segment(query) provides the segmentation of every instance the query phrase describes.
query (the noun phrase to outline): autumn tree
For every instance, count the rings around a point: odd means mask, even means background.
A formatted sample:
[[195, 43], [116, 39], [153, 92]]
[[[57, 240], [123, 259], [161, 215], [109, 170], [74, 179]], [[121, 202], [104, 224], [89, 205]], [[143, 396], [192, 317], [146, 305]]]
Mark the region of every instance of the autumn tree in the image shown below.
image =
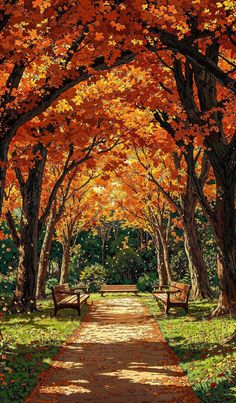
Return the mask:
[[[52, 243], [57, 225], [60, 220], [65, 212], [66, 205], [72, 197], [74, 201], [74, 196], [82, 189], [86, 187], [90, 182], [90, 181], [96, 177], [95, 172], [91, 171], [82, 177], [82, 172], [74, 170], [69, 176], [65, 182], [61, 186], [58, 191], [57, 195], [53, 203], [46, 223], [44, 236], [38, 264], [37, 278], [36, 297], [38, 299], [46, 297], [46, 282], [48, 271], [49, 260], [51, 248]], [[54, 166], [49, 169], [55, 173], [57, 167]], [[54, 176], [50, 175], [51, 180], [53, 180]], [[47, 193], [47, 187], [43, 190]]]
[[[195, 216], [197, 203], [197, 198], [196, 193], [186, 171], [186, 167], [176, 149], [171, 152], [171, 147], [169, 147], [169, 152], [163, 155], [160, 151], [155, 152], [151, 154], [148, 150], [136, 150], [135, 152], [138, 161], [146, 173], [148, 180], [152, 182], [157, 188], [157, 189], [177, 213], [181, 221], [181, 227], [183, 228], [185, 249], [188, 260], [192, 287], [192, 294], [194, 299], [203, 298], [211, 298], [212, 296], [206, 265], [198, 237], [197, 225]], [[207, 167], [203, 166], [201, 171], [203, 185], [205, 183], [208, 173]]]
[[114, 210], [113, 219], [118, 219], [122, 222], [126, 222], [128, 226], [131, 225], [138, 229], [143, 229], [150, 234], [157, 254], [157, 259], [158, 263], [157, 267], [160, 283], [166, 285], [172, 278], [169, 256], [169, 239], [171, 227], [171, 212], [165, 199], [147, 179], [140, 170], [139, 164], [130, 161], [128, 173], [122, 168], [118, 171], [116, 171], [116, 175], [111, 175], [111, 182], [103, 196], [106, 201], [106, 193], [111, 200], [106, 207], [110, 211]]
[[[46, 162], [47, 150], [41, 143], [37, 143], [33, 148], [32, 153], [32, 163], [31, 167], [27, 168], [28, 162], [23, 173], [23, 167], [16, 162], [14, 168], [19, 185], [22, 201], [22, 212], [20, 230], [20, 234], [18, 235], [11, 212], [7, 211], [7, 220], [16, 244], [19, 248], [20, 256], [18, 271], [18, 279], [14, 302], [16, 302], [26, 309], [35, 307], [32, 301], [35, 301], [36, 278], [37, 266], [37, 249], [39, 236], [43, 228], [50, 213], [58, 191], [63, 182], [68, 175], [86, 161], [90, 160], [92, 151], [100, 144], [101, 139], [93, 140], [85, 150], [76, 150], [72, 144], [70, 145], [67, 154], [63, 153], [61, 157], [64, 161], [61, 165], [61, 170], [53, 185], [45, 207], [40, 216], [40, 204], [42, 187], [43, 175]], [[107, 149], [102, 148], [97, 152], [99, 153]], [[103, 139], [101, 144], [105, 145]], [[14, 151], [14, 158], [16, 157]]]
[[[97, 72], [129, 62], [135, 58], [139, 61], [142, 53], [159, 52], [160, 48], [180, 53], [224, 86], [235, 92], [235, 81], [231, 73], [217, 64], [215, 60], [203, 52], [205, 41], [218, 42], [223, 51], [235, 47], [234, 14], [235, 5], [233, 1], [212, 3], [205, 1], [203, 5], [192, 0], [182, 1], [172, 5], [166, 0], [158, 2], [152, 1], [140, 2], [136, 0], [127, 4], [123, 1], [83, 1], [77, 4], [69, 0], [66, 5], [60, 0], [53, 3], [40, 1], [29, 2], [12, 0], [3, 2], [1, 6], [1, 22], [0, 26], [1, 44], [1, 54], [0, 61], [2, 69], [1, 82], [1, 137], [0, 150], [1, 170], [0, 174], [1, 188], [0, 206], [2, 205], [9, 144], [20, 127], [43, 112], [65, 92], [77, 84], [87, 79]], [[226, 57], [228, 65], [233, 63]]]
[[[1, 68], [0, 105], [0, 208], [3, 200], [9, 147], [13, 139], [23, 135], [26, 127], [38, 131], [38, 122], [43, 122], [40, 128], [51, 134], [56, 133], [54, 140], [60, 142], [62, 129], [67, 135], [66, 145], [74, 144], [71, 138], [71, 132], [64, 129], [68, 122], [62, 119], [63, 112], [51, 122], [49, 108], [59, 107], [63, 109], [74, 108], [77, 84], [89, 80], [96, 81], [101, 72], [133, 61], [134, 66], [146, 69], [152, 77], [146, 97], [142, 91], [127, 91], [126, 99], [130, 98], [130, 107], [121, 108], [125, 95], [120, 95], [110, 110], [110, 118], [119, 115], [123, 125], [125, 114], [130, 123], [129, 132], [140, 143], [141, 137], [137, 135], [137, 121], [130, 119], [131, 111], [135, 109], [136, 117], [145, 116], [137, 110], [140, 106], [140, 100], [145, 101], [144, 106], [154, 113], [154, 117], [175, 141], [186, 161], [190, 188], [194, 185], [194, 190], [215, 233], [219, 258], [220, 300], [215, 314], [235, 310], [236, 302], [235, 201], [235, 133], [233, 126], [235, 83], [235, 61], [233, 55], [235, 48], [235, 1], [219, 2], [184, 0], [172, 4], [167, 0], [141, 2], [137, 0], [128, 3], [123, 1], [81, 1], [78, 5], [69, 0], [66, 5], [60, 0], [53, 3], [37, 0], [33, 2], [9, 0], [0, 5]], [[15, 168], [22, 195], [26, 190], [28, 199], [30, 186], [34, 187], [34, 194], [40, 195], [40, 185], [47, 143], [40, 139], [33, 144], [30, 160], [35, 162], [27, 179], [19, 170], [15, 156]], [[196, 161], [203, 150], [210, 163], [216, 180], [216, 207], [212, 206], [203, 188]], [[86, 121], [87, 125], [99, 131], [100, 121], [90, 116]], [[26, 211], [30, 203], [36, 214], [39, 207], [36, 200], [23, 204]], [[112, 97], [103, 82], [102, 87], [108, 106]], [[80, 94], [77, 98], [77, 106], [81, 107], [82, 101]], [[108, 119], [105, 132], [109, 131]], [[75, 126], [72, 137], [76, 137]], [[12, 235], [17, 236], [16, 232], [12, 230]], [[33, 183], [37, 176], [38, 183]], [[34, 223], [38, 218], [32, 217]], [[82, 112], [80, 119], [85, 118]]]
[[[187, 60], [174, 59], [173, 66], [169, 65], [170, 76], [174, 77], [176, 87], [171, 90], [171, 94], [164, 90], [163, 99], [157, 107], [155, 117], [162, 128], [171, 135], [186, 161], [190, 187], [194, 187], [192, 194], [197, 197], [213, 229], [219, 253], [218, 268], [218, 274], [220, 282], [220, 292], [219, 305], [215, 312], [216, 315], [229, 310], [234, 310], [235, 290], [235, 229], [235, 200], [235, 158], [234, 151], [235, 134], [232, 129], [233, 109], [232, 96], [217, 86], [215, 80], [206, 74], [200, 84], [200, 71]], [[216, 203], [214, 209], [204, 190], [202, 179], [204, 178], [206, 167], [210, 162], [216, 181]], [[215, 43], [207, 46], [207, 54], [217, 62], [219, 51]], [[178, 96], [176, 106], [170, 103], [169, 109], [162, 104], [172, 95], [176, 94], [176, 90]], [[204, 162], [202, 176], [198, 171], [198, 162], [203, 149], [205, 155], [202, 161]], [[199, 90], [196, 95], [195, 86]]]
[[[65, 284], [68, 280], [70, 259], [76, 237], [80, 232], [94, 227], [97, 220], [98, 215], [101, 214], [100, 207], [95, 201], [96, 199], [96, 193], [93, 191], [97, 184], [93, 184], [93, 175], [86, 179], [86, 176], [81, 175], [81, 181], [85, 183], [80, 188], [74, 189], [66, 202], [64, 212], [58, 224], [56, 232], [57, 234], [57, 238], [62, 244], [63, 250], [62, 263], [60, 273], [60, 284]], [[94, 206], [88, 210], [87, 207], [93, 200]]]

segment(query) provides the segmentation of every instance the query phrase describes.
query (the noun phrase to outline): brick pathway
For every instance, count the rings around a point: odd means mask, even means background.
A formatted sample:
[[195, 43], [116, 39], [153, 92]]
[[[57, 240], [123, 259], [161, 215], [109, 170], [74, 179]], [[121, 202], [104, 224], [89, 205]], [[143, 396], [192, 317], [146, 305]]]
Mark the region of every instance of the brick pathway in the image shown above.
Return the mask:
[[50, 369], [42, 374], [38, 384], [26, 401], [26, 403], [66, 402], [81, 403], [87, 402], [128, 403], [170, 402], [182, 403], [186, 402], [199, 403], [189, 384], [187, 379], [178, 363], [178, 359], [163, 338], [158, 327], [138, 298], [121, 298], [111, 299], [103, 298], [91, 307], [90, 312], [81, 326], [61, 349]]

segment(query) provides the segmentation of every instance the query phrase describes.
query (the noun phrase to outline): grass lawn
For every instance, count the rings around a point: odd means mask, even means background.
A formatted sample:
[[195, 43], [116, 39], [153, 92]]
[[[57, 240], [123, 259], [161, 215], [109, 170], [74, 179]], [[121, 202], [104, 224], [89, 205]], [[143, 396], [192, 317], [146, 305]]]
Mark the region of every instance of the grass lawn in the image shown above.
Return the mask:
[[[4, 336], [4, 341], [0, 345], [0, 353], [1, 357], [0, 366], [0, 403], [7, 403], [12, 402], [19, 403], [23, 402], [25, 398], [31, 391], [36, 383], [39, 373], [48, 368], [53, 358], [57, 353], [61, 345], [65, 340], [75, 329], [79, 327], [81, 319], [78, 316], [76, 310], [63, 310], [59, 312], [57, 318], [53, 318], [53, 305], [52, 300], [47, 300], [42, 302], [38, 303], [39, 312], [31, 314], [12, 315], [6, 314], [1, 319], [1, 329]], [[83, 306], [82, 313], [82, 318], [86, 312], [87, 308]]]
[[207, 320], [207, 316], [216, 304], [212, 303], [199, 301], [190, 303], [190, 314], [188, 315], [181, 309], [177, 310], [171, 309], [169, 318], [163, 315], [163, 311], [155, 300], [150, 295], [142, 296], [143, 301], [160, 326], [162, 332], [168, 342], [180, 359], [181, 365], [186, 372], [193, 387], [201, 402], [211, 403], [236, 402], [236, 344], [227, 346], [222, 344], [222, 340], [233, 332], [236, 326], [236, 320], [231, 318], [224, 318]]
[[[207, 316], [215, 304], [207, 302], [191, 302], [190, 307], [190, 315], [186, 315], [182, 310], [171, 310], [172, 314], [167, 319], [157, 303], [149, 294], [141, 294], [142, 300], [159, 324], [164, 335], [180, 359], [182, 366], [186, 372], [194, 389], [202, 402], [212, 403], [231, 402], [236, 402], [236, 345], [226, 346], [221, 343], [222, 339], [233, 332], [236, 325], [236, 320], [231, 318], [207, 320]], [[0, 376], [0, 403], [7, 403], [12, 402], [21, 403], [31, 391], [36, 383], [38, 374], [48, 368], [53, 358], [57, 353], [61, 345], [74, 329], [79, 328], [80, 320], [75, 310], [63, 310], [59, 312], [58, 318], [53, 317], [53, 304], [51, 299], [38, 304], [39, 312], [33, 314], [15, 315], [5, 314], [1, 321], [1, 329], [4, 335], [4, 341], [0, 348], [1, 361]], [[101, 297], [97, 294], [93, 294], [89, 300], [95, 300]], [[82, 311], [82, 318], [86, 311], [85, 307]]]

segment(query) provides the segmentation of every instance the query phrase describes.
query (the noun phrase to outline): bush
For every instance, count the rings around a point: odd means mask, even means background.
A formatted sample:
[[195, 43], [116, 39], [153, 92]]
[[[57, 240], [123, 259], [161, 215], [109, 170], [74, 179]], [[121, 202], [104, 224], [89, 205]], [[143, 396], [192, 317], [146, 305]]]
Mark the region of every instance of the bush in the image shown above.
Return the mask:
[[139, 277], [137, 286], [140, 291], [145, 292], [145, 291], [150, 292], [152, 291], [153, 285], [157, 279], [157, 273], [153, 272], [151, 273], [145, 273], [141, 276]]
[[107, 277], [107, 273], [105, 268], [101, 265], [97, 264], [93, 264], [93, 265], [85, 267], [81, 273], [80, 276], [80, 283], [81, 283], [87, 286], [91, 292], [95, 292], [99, 290], [101, 285], [105, 282], [106, 282]]
[[0, 227], [1, 233], [4, 236], [4, 240], [0, 240], [0, 260], [1, 274], [6, 275], [10, 274], [9, 273], [9, 268], [11, 273], [15, 271], [16, 271], [18, 264], [18, 250], [16, 246], [12, 240], [10, 236], [8, 228], [6, 223], [2, 223]]
[[190, 280], [190, 276], [188, 268], [188, 262], [186, 254], [183, 246], [181, 243], [174, 249], [176, 254], [172, 254], [170, 260], [173, 276], [175, 280], [179, 280], [186, 279], [187, 282], [191, 281]]
[[4, 275], [0, 274], [0, 293], [12, 293], [15, 291], [16, 285], [16, 273], [14, 272], [12, 273], [7, 274], [9, 275]]
[[46, 295], [50, 294], [51, 296], [51, 287], [52, 287], [59, 284], [59, 282], [58, 278], [54, 277], [47, 279], [46, 284]]
[[109, 257], [106, 262], [108, 277], [109, 284], [128, 284], [137, 283], [138, 279], [143, 273], [145, 270], [145, 265], [143, 260], [137, 252], [132, 248], [129, 248], [119, 251], [113, 258]]

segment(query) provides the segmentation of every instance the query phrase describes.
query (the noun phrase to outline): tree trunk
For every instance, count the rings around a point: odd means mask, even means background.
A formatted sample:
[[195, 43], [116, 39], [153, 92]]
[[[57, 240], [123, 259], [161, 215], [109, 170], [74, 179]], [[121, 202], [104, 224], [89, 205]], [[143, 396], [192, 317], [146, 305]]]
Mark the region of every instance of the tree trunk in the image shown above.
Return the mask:
[[24, 311], [36, 309], [36, 284], [37, 262], [38, 231], [37, 223], [37, 219], [33, 211], [29, 211], [28, 206], [24, 206], [22, 213], [21, 233], [19, 249], [19, 260], [17, 276], [17, 284], [14, 297], [14, 304], [16, 309]]
[[22, 208], [21, 225], [19, 243], [19, 260], [17, 276], [17, 284], [13, 300], [12, 307], [13, 310], [28, 311], [36, 310], [36, 290], [37, 268], [37, 262], [38, 240], [39, 236], [38, 231], [38, 222], [40, 199], [41, 194], [43, 173], [46, 160], [46, 150], [42, 144], [37, 144], [33, 150], [36, 155], [39, 151], [43, 159], [36, 159], [34, 167], [29, 170], [28, 180], [24, 181], [18, 168], [16, 172], [19, 182], [23, 201], [22, 202]]
[[157, 255], [157, 270], [159, 278], [159, 284], [160, 286], [169, 284], [168, 283], [168, 276], [165, 264], [164, 253], [162, 244], [161, 239], [159, 235], [158, 236], [156, 235], [154, 240], [155, 244], [156, 251]]
[[199, 244], [197, 237], [195, 219], [192, 224], [188, 223], [184, 223], [184, 242], [186, 254], [188, 259], [192, 290], [192, 296], [194, 300], [199, 299], [212, 298], [212, 294], [208, 276], [205, 262], [203, 258], [202, 251]]
[[185, 196], [182, 200], [182, 205], [183, 213], [182, 218], [184, 230], [184, 242], [186, 254], [188, 259], [191, 282], [192, 290], [192, 295], [193, 299], [199, 299], [212, 298], [212, 293], [209, 281], [206, 264], [203, 255], [202, 249], [199, 242], [197, 232], [197, 225], [195, 219], [195, 213], [197, 201], [197, 197], [190, 179], [188, 179]]
[[166, 272], [167, 272], [168, 282], [169, 284], [172, 280], [172, 272], [170, 264], [169, 250], [167, 242], [165, 236], [165, 234], [161, 235], [161, 244], [162, 242], [163, 255]]
[[217, 176], [217, 187], [216, 210], [217, 225], [216, 226], [216, 237], [218, 256], [218, 273], [220, 293], [217, 307], [213, 313], [213, 316], [217, 316], [229, 312], [236, 312], [236, 232], [235, 228], [236, 224], [235, 213], [235, 189], [234, 178], [228, 175], [228, 171], [226, 168], [224, 182]]
[[63, 245], [63, 253], [61, 269], [60, 278], [60, 284], [63, 284], [68, 282], [69, 267], [70, 259], [71, 238], [71, 235], [70, 235], [64, 240]]
[[6, 177], [6, 167], [8, 155], [8, 151], [10, 140], [8, 135], [6, 139], [6, 137], [5, 133], [1, 135], [5, 137], [0, 137], [0, 184], [0, 216], [1, 218], [3, 202], [4, 198], [5, 183]]
[[[207, 151], [216, 179], [216, 184], [217, 188], [216, 195], [216, 206], [215, 210], [207, 203], [206, 198], [202, 191], [200, 190], [196, 179], [196, 175], [192, 172], [192, 180], [198, 194], [199, 201], [202, 206], [215, 234], [218, 256], [218, 269], [219, 287], [220, 291], [218, 305], [212, 315], [217, 316], [230, 312], [236, 312], [236, 234], [235, 227], [236, 223], [235, 214], [235, 179], [236, 175], [232, 168], [234, 165], [232, 160], [228, 162], [219, 157], [222, 143], [217, 145], [217, 139], [213, 136], [208, 136], [207, 141], [208, 151]], [[218, 150], [219, 156], [215, 151]]]
[[101, 257], [101, 265], [104, 266], [105, 260], [105, 239], [102, 238], [102, 242]]
[[48, 269], [50, 253], [55, 225], [55, 218], [56, 212], [54, 207], [53, 205], [50, 215], [46, 228], [44, 239], [40, 255], [38, 267], [37, 285], [36, 294], [36, 298], [38, 299], [42, 299], [46, 298], [46, 294], [45, 290], [46, 286], [46, 281]]
[[[208, 217], [216, 236], [216, 241], [218, 253], [218, 273], [220, 293], [217, 307], [213, 313], [214, 317], [229, 312], [236, 312], [236, 224], [235, 197], [236, 175], [236, 164], [235, 153], [236, 135], [229, 141], [224, 132], [223, 117], [223, 113], [215, 109], [219, 105], [217, 97], [217, 88], [215, 80], [209, 73], [200, 69], [199, 66], [193, 63], [194, 72], [201, 109], [203, 113], [211, 111], [210, 118], [214, 123], [211, 131], [209, 135], [205, 137], [204, 145], [216, 179], [216, 207], [214, 212], [207, 203], [200, 191], [198, 194], [199, 199]], [[207, 47], [206, 55], [217, 64], [219, 56], [219, 44], [217, 40]], [[193, 177], [193, 182], [196, 187], [196, 179]], [[217, 130], [213, 130], [213, 126], [217, 126]]]

